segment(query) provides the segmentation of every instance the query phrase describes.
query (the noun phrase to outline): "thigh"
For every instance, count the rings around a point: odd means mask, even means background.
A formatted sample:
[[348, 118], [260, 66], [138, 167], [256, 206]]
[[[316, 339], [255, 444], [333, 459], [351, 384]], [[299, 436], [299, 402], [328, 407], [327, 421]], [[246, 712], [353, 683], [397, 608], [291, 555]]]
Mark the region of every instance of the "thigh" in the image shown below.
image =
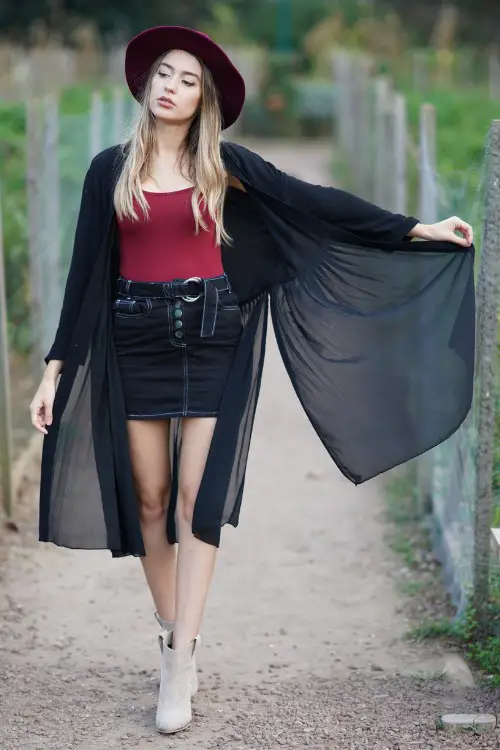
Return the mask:
[[141, 497], [151, 497], [163, 492], [171, 486], [171, 475], [169, 442], [170, 420], [128, 420], [127, 424], [131, 461], [134, 480]]
[[205, 467], [216, 423], [216, 417], [185, 417], [182, 421], [182, 446], [179, 470], [179, 483], [180, 491], [186, 496], [193, 498], [197, 495]]

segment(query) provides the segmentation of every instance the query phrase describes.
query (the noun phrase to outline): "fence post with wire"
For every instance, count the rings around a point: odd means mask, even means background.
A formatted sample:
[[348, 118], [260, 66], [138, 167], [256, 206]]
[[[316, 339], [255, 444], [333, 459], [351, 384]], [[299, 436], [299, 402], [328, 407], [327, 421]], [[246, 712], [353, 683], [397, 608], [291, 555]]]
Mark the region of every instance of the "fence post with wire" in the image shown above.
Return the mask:
[[478, 379], [477, 410], [477, 430], [478, 434], [474, 537], [476, 554], [474, 560], [474, 594], [473, 601], [481, 628], [486, 630], [487, 614], [485, 604], [488, 600], [489, 593], [491, 539], [491, 522], [493, 506], [493, 460], [495, 429], [496, 381], [498, 374], [498, 350], [497, 341], [498, 319], [498, 302], [500, 291], [500, 119], [492, 123], [489, 138], [489, 176], [486, 200], [486, 223], [481, 258], [482, 268], [480, 292], [481, 313], [478, 319], [478, 353], [476, 358]]
[[12, 442], [10, 380], [8, 336], [5, 277], [5, 271], [3, 239], [2, 204], [1, 185], [0, 188], [0, 489], [2, 505], [6, 518], [10, 520], [13, 510], [12, 462]]
[[[4, 243], [0, 209], [0, 500], [7, 518], [11, 517], [14, 507], [12, 476], [13, 444], [10, 368], [12, 351], [8, 341], [8, 314], [11, 298], [15, 309], [16, 325], [21, 332], [16, 341], [22, 340], [22, 354], [16, 350], [16, 357], [29, 354], [29, 367], [24, 366], [25, 375], [37, 385], [43, 372], [43, 358], [49, 349], [55, 334], [62, 302], [65, 280], [70, 261], [84, 175], [93, 157], [104, 148], [122, 141], [130, 120], [137, 115], [137, 104], [121, 88], [114, 88], [112, 92], [96, 90], [91, 94], [87, 111], [82, 114], [65, 114], [58, 96], [52, 93], [30, 98], [24, 106], [25, 126], [19, 159], [25, 172], [25, 194], [6, 195], [11, 226], [8, 243]], [[13, 290], [5, 289], [4, 244], [6, 258], [12, 263], [19, 263], [18, 274], [27, 280], [25, 300], [19, 297], [19, 284]], [[16, 228], [12, 229], [12, 217], [17, 217]], [[14, 296], [8, 299], [9, 290]]]
[[[442, 562], [444, 582], [460, 615], [473, 600], [480, 621], [485, 610], [488, 594], [488, 578], [491, 567], [490, 546], [495, 549], [496, 556], [500, 558], [500, 529], [492, 529], [493, 446], [496, 400], [496, 381], [500, 372], [497, 349], [496, 328], [500, 287], [500, 121], [493, 122], [487, 141], [487, 158], [479, 170], [461, 176], [464, 182], [462, 203], [457, 206], [456, 194], [438, 171], [439, 146], [436, 108], [424, 102], [420, 105], [418, 129], [415, 141], [409, 129], [404, 95], [395, 91], [389, 77], [373, 77], [361, 85], [358, 78], [360, 67], [355, 54], [341, 49], [332, 66], [338, 93], [336, 144], [348, 169], [348, 188], [383, 207], [400, 213], [415, 212], [422, 223], [433, 223], [448, 216], [450, 207], [471, 223], [476, 219], [475, 227], [477, 255], [477, 354], [475, 403], [463, 425], [446, 441], [408, 464], [414, 483], [415, 511], [425, 518], [431, 531], [435, 556]], [[424, 58], [416, 56], [415, 61], [415, 76], [424, 89]], [[352, 98], [364, 95], [365, 103], [356, 102], [355, 115], [365, 117], [365, 123], [352, 124]], [[413, 205], [408, 207], [410, 170], [417, 180], [417, 191], [413, 190]], [[367, 143], [352, 143], [353, 132], [364, 133]], [[492, 87], [496, 74], [495, 62], [490, 58], [490, 82]], [[360, 170], [355, 154], [362, 152], [368, 160]]]

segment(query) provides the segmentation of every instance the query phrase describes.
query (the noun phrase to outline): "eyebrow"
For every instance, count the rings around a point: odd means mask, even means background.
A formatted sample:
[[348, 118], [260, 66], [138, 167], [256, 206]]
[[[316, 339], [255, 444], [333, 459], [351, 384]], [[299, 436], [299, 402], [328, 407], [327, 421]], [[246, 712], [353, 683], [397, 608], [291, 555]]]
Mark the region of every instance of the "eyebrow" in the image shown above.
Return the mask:
[[[181, 71], [181, 75], [190, 75], [195, 77], [199, 79], [199, 78], [198, 74], [188, 71]], [[167, 63], [163, 62], [162, 62], [159, 67], [164, 66], [174, 71], [176, 69], [171, 65]]]

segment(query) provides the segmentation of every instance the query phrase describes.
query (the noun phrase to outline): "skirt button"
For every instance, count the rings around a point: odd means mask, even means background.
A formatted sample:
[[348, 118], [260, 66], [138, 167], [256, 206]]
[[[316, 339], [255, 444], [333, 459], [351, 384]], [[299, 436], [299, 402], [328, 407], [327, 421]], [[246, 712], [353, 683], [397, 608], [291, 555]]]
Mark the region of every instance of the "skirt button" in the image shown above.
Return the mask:
[[183, 332], [181, 331], [175, 331], [175, 334], [174, 334], [176, 338], [181, 339], [183, 336]]
[[175, 322], [175, 327], [178, 329], [182, 328], [182, 321], [178, 320], [176, 321]]

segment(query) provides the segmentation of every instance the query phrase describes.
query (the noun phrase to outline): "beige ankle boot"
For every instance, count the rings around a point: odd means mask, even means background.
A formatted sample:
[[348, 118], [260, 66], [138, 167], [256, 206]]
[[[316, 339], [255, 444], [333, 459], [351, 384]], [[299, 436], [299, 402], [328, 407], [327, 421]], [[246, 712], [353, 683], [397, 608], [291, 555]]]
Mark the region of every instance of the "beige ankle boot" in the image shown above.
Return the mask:
[[161, 679], [156, 718], [156, 726], [159, 732], [168, 734], [179, 731], [187, 727], [192, 722], [191, 693], [191, 684], [192, 662], [198, 639], [193, 640], [188, 646], [178, 649], [172, 649], [173, 631], [163, 630], [159, 637], [161, 656]]
[[[191, 697], [194, 697], [198, 691], [199, 687], [198, 677], [197, 673], [196, 664], [196, 660], [193, 651], [192, 666], [192, 672], [190, 682]], [[170, 621], [165, 620], [159, 616], [158, 612], [155, 612], [155, 616], [157, 621], [162, 629], [168, 631], [173, 631], [174, 627], [174, 623]], [[197, 639], [197, 643], [200, 644], [200, 637], [198, 634]]]

